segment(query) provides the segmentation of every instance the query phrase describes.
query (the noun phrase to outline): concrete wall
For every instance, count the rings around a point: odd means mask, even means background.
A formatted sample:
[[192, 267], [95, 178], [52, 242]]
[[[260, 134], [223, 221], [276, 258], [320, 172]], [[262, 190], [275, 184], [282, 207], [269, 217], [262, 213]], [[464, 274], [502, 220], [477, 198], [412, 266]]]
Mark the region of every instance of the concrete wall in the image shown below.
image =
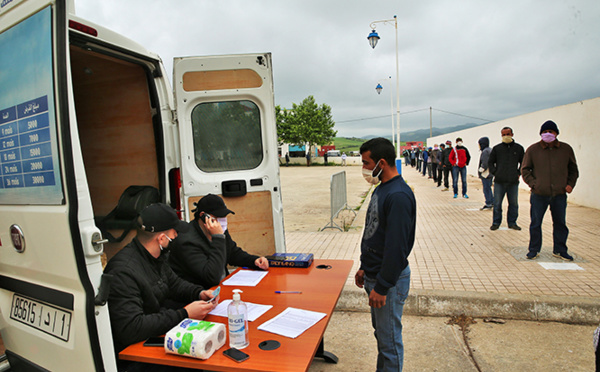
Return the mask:
[[[478, 143], [479, 138], [487, 136], [492, 147], [501, 141], [501, 129], [506, 126], [511, 127], [514, 133], [514, 139], [526, 149], [532, 144], [540, 140], [539, 129], [546, 120], [553, 120], [558, 126], [560, 132], [558, 139], [571, 145], [574, 150], [579, 170], [579, 177], [575, 189], [569, 196], [569, 202], [594, 208], [600, 209], [600, 193], [596, 189], [600, 184], [600, 97], [592, 99], [578, 102], [535, 112], [469, 129], [430, 138], [426, 141], [429, 146], [451, 140], [454, 146], [456, 137], [461, 137], [472, 157], [468, 170], [468, 174], [477, 176], [480, 153]], [[521, 182], [520, 187], [529, 189], [525, 183]]]

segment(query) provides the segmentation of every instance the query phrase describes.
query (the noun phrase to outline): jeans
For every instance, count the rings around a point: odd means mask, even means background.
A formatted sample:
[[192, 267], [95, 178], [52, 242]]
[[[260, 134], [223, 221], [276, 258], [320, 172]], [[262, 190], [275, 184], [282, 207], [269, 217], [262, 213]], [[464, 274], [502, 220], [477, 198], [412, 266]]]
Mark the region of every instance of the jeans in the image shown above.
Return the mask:
[[567, 249], [566, 242], [569, 230], [566, 225], [567, 194], [553, 196], [542, 196], [532, 193], [530, 200], [531, 207], [530, 211], [531, 217], [529, 251], [534, 252], [540, 252], [542, 244], [542, 232], [541, 227], [546, 210], [550, 205], [550, 209], [553, 223], [553, 253], [567, 253]]
[[515, 225], [518, 217], [518, 188], [519, 184], [495, 183], [494, 186], [494, 198], [493, 221], [493, 225], [501, 225], [502, 219], [502, 205], [504, 197], [506, 194], [508, 202], [507, 221], [509, 226]]
[[[379, 309], [371, 308], [371, 318], [378, 349], [377, 366], [376, 371], [402, 371], [404, 352], [402, 338], [402, 325], [401, 321], [404, 303], [408, 296], [410, 284], [410, 268], [408, 265], [401, 273], [395, 285], [389, 289], [386, 298], [386, 305]], [[364, 279], [364, 287], [368, 295], [376, 285], [376, 280], [365, 276]]]
[[460, 173], [462, 184], [462, 194], [463, 196], [467, 194], [467, 171], [466, 166], [461, 168], [457, 166], [453, 166], [452, 168], [453, 188], [454, 194], [458, 194], [458, 174]]
[[485, 201], [485, 206], [489, 206], [493, 205], [494, 197], [492, 191], [492, 178], [482, 178], [482, 185]]

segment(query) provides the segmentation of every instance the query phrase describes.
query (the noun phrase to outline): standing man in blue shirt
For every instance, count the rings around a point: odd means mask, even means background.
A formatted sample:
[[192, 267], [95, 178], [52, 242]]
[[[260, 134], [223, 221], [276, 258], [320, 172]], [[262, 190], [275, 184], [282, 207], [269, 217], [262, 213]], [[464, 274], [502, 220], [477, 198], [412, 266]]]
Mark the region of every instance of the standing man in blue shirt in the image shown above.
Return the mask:
[[374, 138], [364, 143], [360, 149], [363, 164], [362, 173], [367, 182], [375, 185], [381, 183], [372, 194], [367, 213], [365, 228], [361, 244], [361, 265], [355, 276], [355, 282], [358, 287], [364, 288], [369, 296], [369, 305], [371, 309], [371, 316], [378, 348], [377, 371], [401, 371], [403, 366], [402, 317], [404, 303], [408, 295], [410, 283], [410, 272], [408, 257], [414, 245], [416, 222], [416, 201], [413, 193], [395, 167], [395, 148], [389, 140], [382, 138]]

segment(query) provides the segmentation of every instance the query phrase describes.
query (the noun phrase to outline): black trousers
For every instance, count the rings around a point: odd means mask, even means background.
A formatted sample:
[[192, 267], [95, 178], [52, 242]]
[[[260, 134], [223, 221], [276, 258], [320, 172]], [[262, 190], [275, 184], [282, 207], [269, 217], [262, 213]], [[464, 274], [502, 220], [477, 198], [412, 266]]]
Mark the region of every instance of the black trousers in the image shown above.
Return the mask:
[[451, 172], [451, 167], [446, 166], [446, 167], [443, 168], [444, 180], [444, 186], [445, 188], [449, 188], [449, 175]]

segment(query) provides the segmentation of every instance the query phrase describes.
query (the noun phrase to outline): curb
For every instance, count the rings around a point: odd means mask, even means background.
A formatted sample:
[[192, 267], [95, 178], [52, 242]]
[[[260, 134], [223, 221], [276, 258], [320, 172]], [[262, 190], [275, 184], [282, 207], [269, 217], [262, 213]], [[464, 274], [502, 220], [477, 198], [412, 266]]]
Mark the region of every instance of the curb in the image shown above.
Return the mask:
[[[598, 324], [600, 317], [600, 300], [596, 298], [584, 297], [547, 296], [490, 293], [434, 290], [411, 289], [404, 307], [404, 314], [422, 316], [436, 316], [443, 317], [463, 314], [477, 318], [498, 318], [533, 321], [552, 321], [575, 324]], [[336, 311], [349, 311], [366, 312], [370, 311], [365, 290], [347, 285], [344, 288], [336, 306]]]

